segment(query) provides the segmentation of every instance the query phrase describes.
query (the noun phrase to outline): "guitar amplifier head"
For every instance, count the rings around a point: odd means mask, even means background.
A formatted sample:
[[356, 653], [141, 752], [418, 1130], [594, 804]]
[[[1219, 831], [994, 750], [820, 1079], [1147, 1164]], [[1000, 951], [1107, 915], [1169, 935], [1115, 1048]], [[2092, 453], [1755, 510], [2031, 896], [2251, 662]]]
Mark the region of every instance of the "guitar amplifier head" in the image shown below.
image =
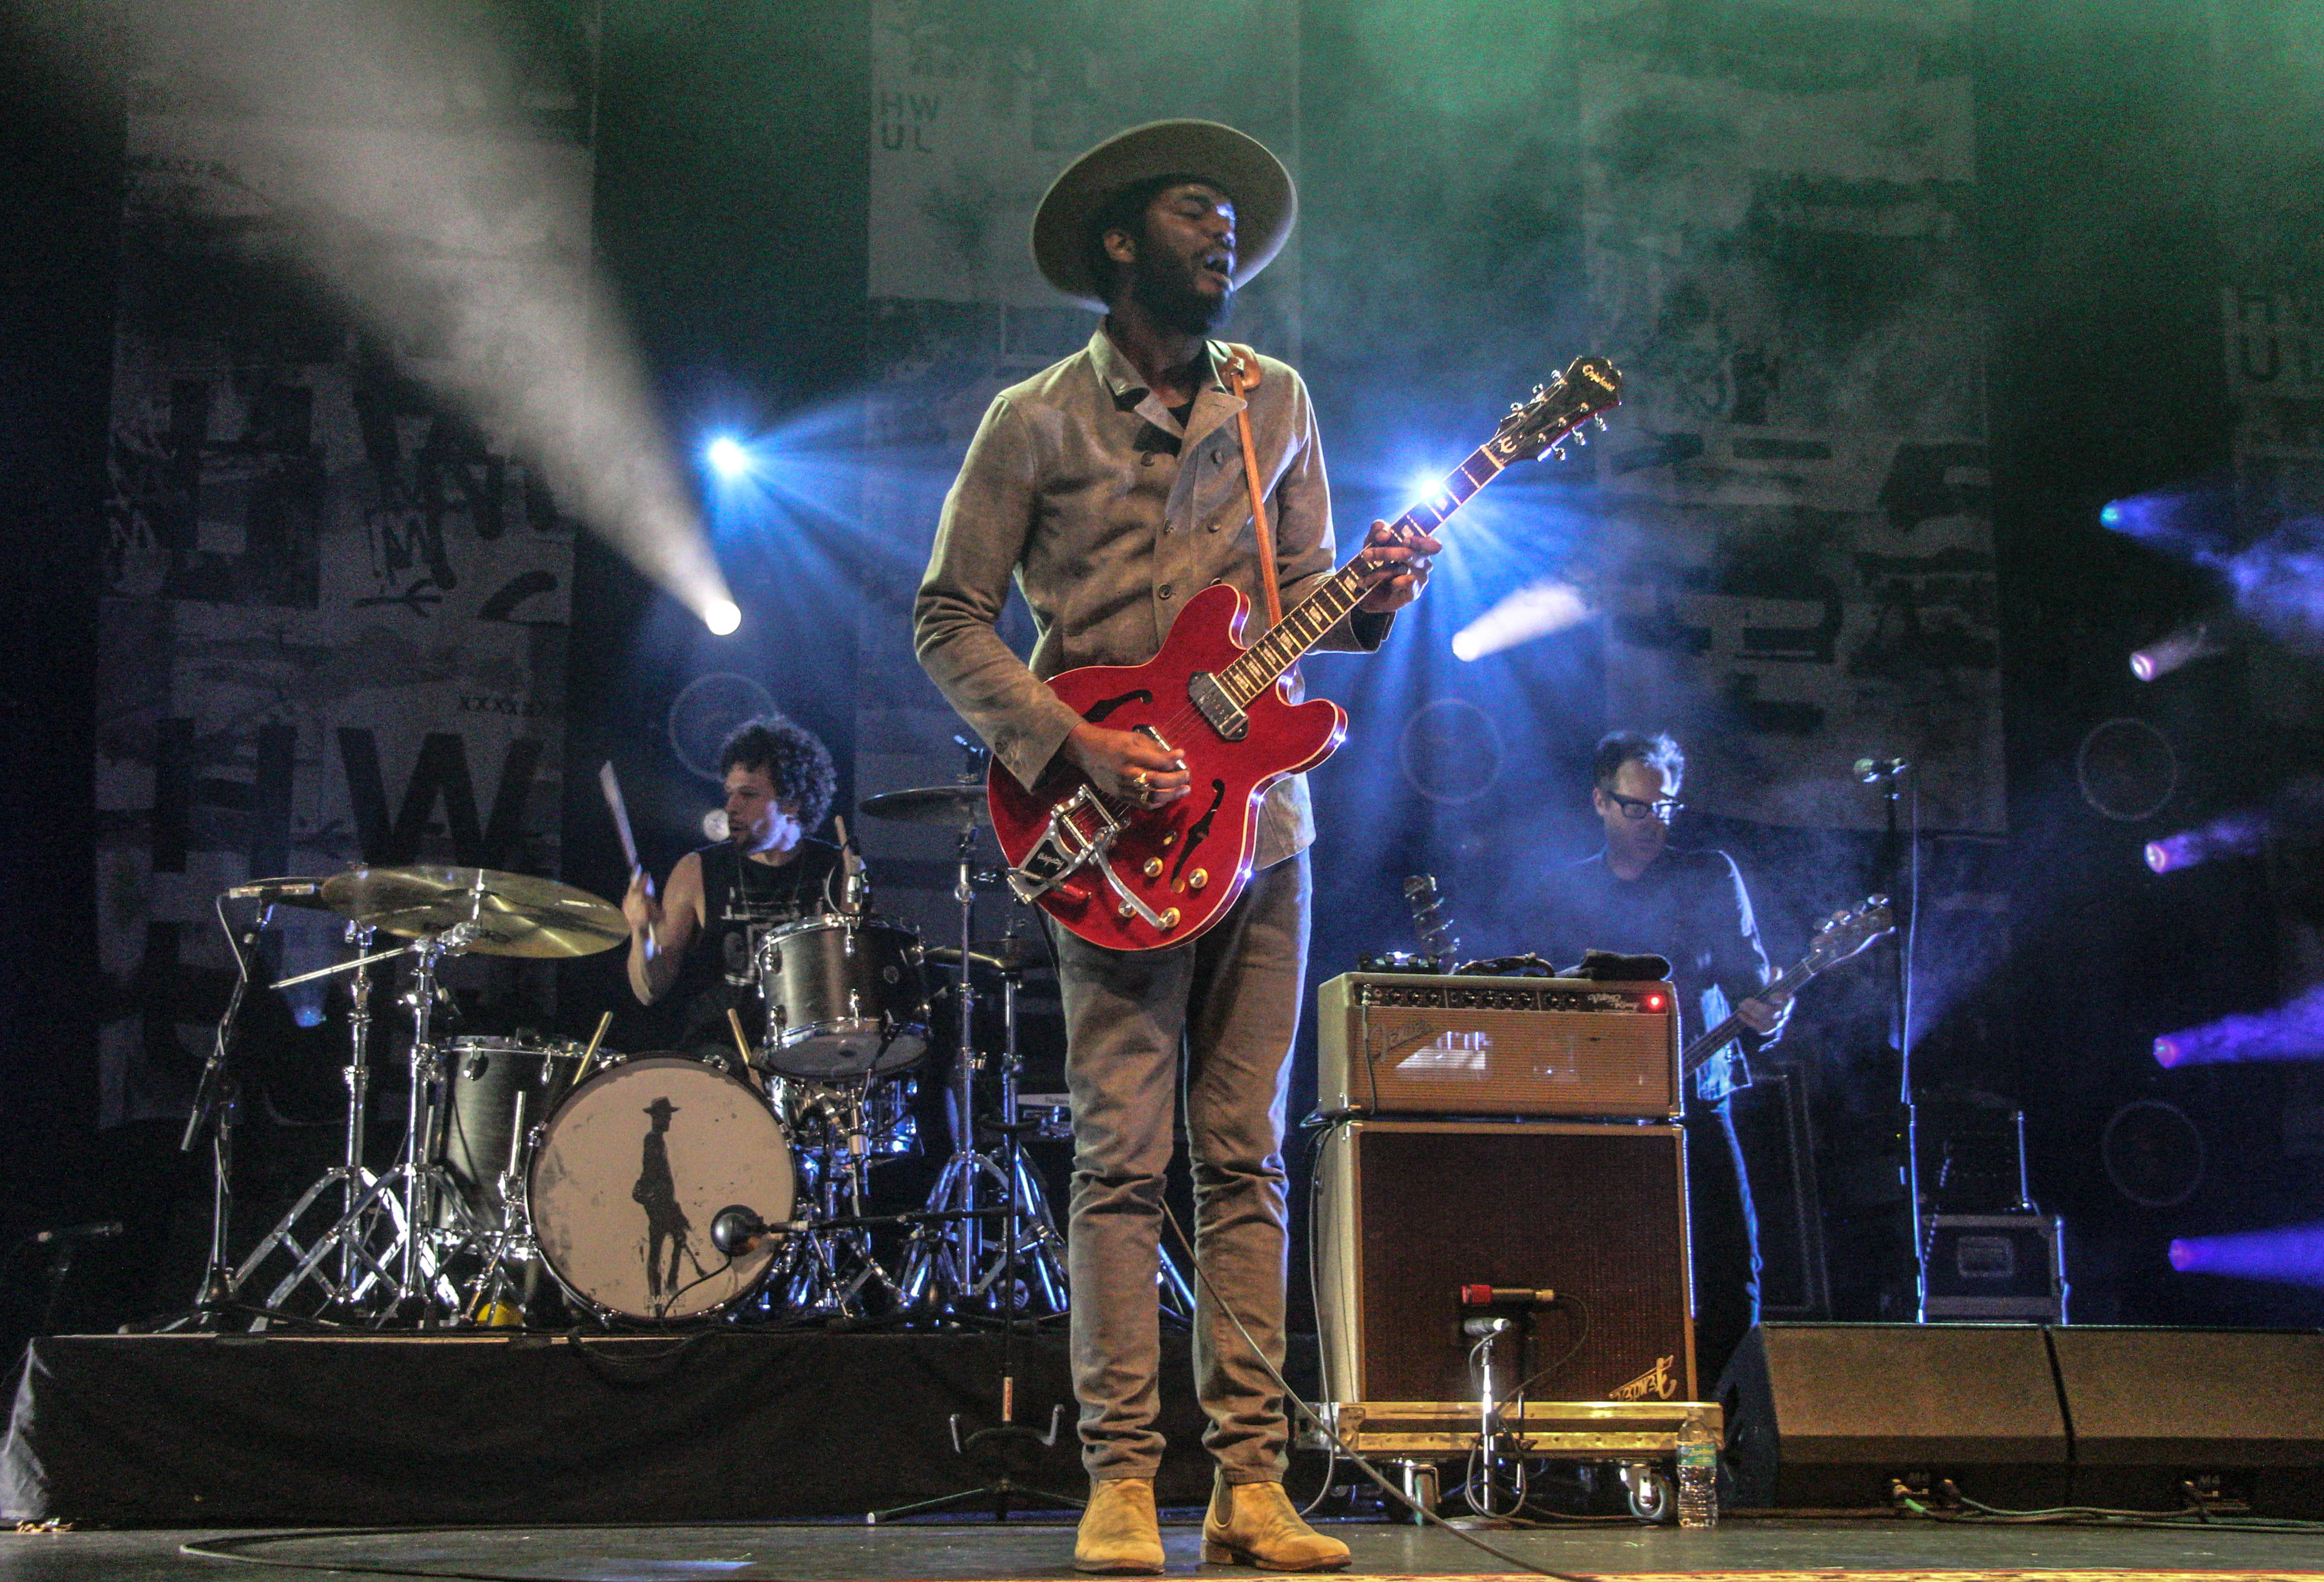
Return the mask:
[[1553, 1116], [1587, 1118], [1667, 1118], [1681, 1112], [1675, 996], [1669, 983], [1513, 977], [1350, 973], [1330, 980], [1318, 990], [1319, 1108], [1327, 1114]]

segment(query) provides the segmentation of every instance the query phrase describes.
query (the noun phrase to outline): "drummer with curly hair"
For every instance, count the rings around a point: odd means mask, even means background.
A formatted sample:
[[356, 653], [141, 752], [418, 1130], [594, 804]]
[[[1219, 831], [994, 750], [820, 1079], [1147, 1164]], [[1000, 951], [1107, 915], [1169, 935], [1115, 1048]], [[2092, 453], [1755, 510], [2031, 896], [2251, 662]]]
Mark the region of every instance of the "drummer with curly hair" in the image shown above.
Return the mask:
[[807, 834], [825, 819], [836, 787], [836, 771], [829, 751], [810, 731], [783, 715], [775, 714], [745, 722], [725, 738], [718, 759], [724, 787], [728, 838], [684, 855], [676, 864], [659, 897], [642, 870], [634, 876], [622, 906], [632, 932], [627, 980], [641, 1004], [676, 1007], [679, 1049], [719, 1058], [733, 1052], [728, 1011], [742, 1013], [748, 1035], [758, 1034], [753, 951], [768, 928], [833, 908], [840, 889], [841, 853], [836, 846]]

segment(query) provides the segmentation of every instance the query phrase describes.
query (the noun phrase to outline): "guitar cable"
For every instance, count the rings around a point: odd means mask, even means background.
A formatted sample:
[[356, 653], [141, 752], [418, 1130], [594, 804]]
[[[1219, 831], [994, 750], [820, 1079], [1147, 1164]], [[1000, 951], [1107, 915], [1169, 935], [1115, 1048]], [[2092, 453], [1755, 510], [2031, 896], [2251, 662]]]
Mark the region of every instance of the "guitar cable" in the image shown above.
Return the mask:
[[1226, 1316], [1284, 1398], [1340, 1458], [1346, 1459], [1424, 1524], [1441, 1530], [1517, 1570], [1563, 1582], [1596, 1582], [1592, 1579], [1547, 1568], [1499, 1549], [1423, 1507], [1394, 1485], [1375, 1465], [1347, 1445], [1326, 1421], [1319, 1410], [1296, 1393], [1257, 1342], [1237, 1311], [1222, 1296], [1199, 1261], [1192, 1240], [1166, 1200], [1161, 1206], [1164, 1217], [1202, 1285], [1220, 1311]]

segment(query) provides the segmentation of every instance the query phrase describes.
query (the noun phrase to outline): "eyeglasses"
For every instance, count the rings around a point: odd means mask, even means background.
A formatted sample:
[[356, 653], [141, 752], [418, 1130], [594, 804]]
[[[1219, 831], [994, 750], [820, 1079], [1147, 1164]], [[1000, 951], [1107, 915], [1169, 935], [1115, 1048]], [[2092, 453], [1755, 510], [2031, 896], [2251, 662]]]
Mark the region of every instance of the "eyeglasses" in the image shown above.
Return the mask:
[[1645, 819], [1650, 814], [1666, 823], [1686, 806], [1681, 800], [1668, 797], [1648, 800], [1634, 798], [1609, 790], [1605, 793], [1620, 809], [1625, 818], [1633, 821]]

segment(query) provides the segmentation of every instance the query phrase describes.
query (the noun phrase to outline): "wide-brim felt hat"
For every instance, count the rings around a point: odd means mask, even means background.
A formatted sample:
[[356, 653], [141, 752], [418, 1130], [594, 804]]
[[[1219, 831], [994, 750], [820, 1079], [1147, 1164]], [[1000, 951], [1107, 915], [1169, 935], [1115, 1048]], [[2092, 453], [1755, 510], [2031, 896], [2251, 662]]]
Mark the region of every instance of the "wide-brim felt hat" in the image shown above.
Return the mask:
[[1031, 231], [1036, 265], [1048, 284], [1081, 305], [1102, 311], [1106, 305], [1089, 262], [1088, 230], [1098, 211], [1112, 196], [1139, 182], [1170, 175], [1198, 177], [1220, 186], [1235, 206], [1237, 248], [1231, 280], [1238, 289], [1259, 273], [1282, 250], [1296, 222], [1297, 204], [1293, 180], [1281, 161], [1256, 139], [1222, 124], [1193, 118], [1151, 123], [1120, 133], [1081, 155], [1054, 180], [1037, 209]]

